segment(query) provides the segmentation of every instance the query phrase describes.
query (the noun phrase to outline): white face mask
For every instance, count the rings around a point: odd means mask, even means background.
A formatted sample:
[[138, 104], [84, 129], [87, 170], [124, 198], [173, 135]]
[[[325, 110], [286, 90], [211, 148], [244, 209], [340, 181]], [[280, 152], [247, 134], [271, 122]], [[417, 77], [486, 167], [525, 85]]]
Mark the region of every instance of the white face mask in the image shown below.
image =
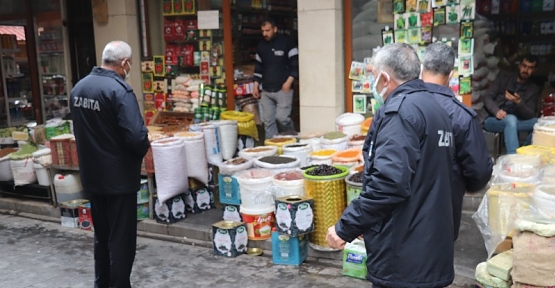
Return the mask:
[[[380, 106], [384, 104], [384, 100], [383, 97], [388, 88], [388, 87], [386, 84], [379, 94], [377, 91], [377, 84], [382, 72], [379, 72], [378, 75], [375, 80], [372, 88], [373, 96], [376, 100], [377, 102]], [[389, 75], [387, 75], [387, 78], [389, 78]]]
[[[124, 81], [127, 81], [128, 80], [130, 76], [130, 72], [129, 72], [127, 72], [123, 66], [122, 65], [123, 72], [124, 70], [125, 78], [124, 76]], [[127, 62], [126, 60], [126, 63], [129, 67], [129, 71], [132, 70], [131, 69], [131, 65], [128, 60]]]

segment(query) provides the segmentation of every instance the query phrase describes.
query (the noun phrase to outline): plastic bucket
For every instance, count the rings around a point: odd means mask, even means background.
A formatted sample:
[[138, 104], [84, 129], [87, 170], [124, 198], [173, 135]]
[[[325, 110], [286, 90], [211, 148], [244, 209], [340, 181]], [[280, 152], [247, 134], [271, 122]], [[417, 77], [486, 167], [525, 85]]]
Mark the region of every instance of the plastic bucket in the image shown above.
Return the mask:
[[33, 166], [35, 170], [38, 182], [39, 185], [46, 186], [50, 186], [51, 184], [51, 180], [48, 174], [46, 167], [39, 163], [34, 163]]
[[283, 152], [282, 156], [293, 156], [297, 157], [300, 161], [300, 167], [304, 167], [308, 165], [308, 161], [309, 155], [312, 151], [312, 147], [310, 143], [296, 143], [294, 144], [288, 144], [283, 146], [282, 148]]
[[274, 194], [275, 198], [279, 198], [289, 196], [305, 196], [304, 185], [304, 179], [302, 171], [289, 171], [279, 173], [274, 176], [273, 181], [275, 188]]
[[265, 169], [255, 169], [257, 168], [238, 172], [235, 176], [239, 184], [242, 207], [249, 209], [256, 209], [260, 207], [269, 207], [274, 205], [274, 199], [270, 188], [274, 174], [271, 170]]
[[345, 113], [336, 118], [336, 126], [337, 130], [342, 132], [349, 136], [360, 133], [360, 126], [362, 122], [366, 119], [361, 114], [353, 113]]
[[362, 191], [362, 188], [363, 184], [361, 183], [350, 181], [350, 177], [351, 178], [357, 173], [349, 175], [345, 180], [346, 184], [346, 194], [347, 204], [348, 206], [351, 202], [351, 201], [357, 198], [358, 198]]
[[274, 206], [262, 208], [246, 208], [241, 204], [240, 211], [243, 220], [247, 225], [248, 240], [265, 240], [270, 238], [272, 229], [275, 224], [275, 208]]
[[334, 166], [342, 171], [342, 173], [329, 176], [312, 176], [307, 173], [317, 167], [308, 168], [304, 171], [303, 175], [305, 179], [305, 190], [306, 196], [314, 199], [314, 223], [315, 225], [314, 232], [309, 235], [310, 245], [313, 249], [323, 251], [337, 251], [329, 246], [326, 241], [326, 237], [328, 228], [335, 225], [340, 218], [346, 206], [346, 189], [345, 178], [349, 173], [348, 168], [341, 166]]

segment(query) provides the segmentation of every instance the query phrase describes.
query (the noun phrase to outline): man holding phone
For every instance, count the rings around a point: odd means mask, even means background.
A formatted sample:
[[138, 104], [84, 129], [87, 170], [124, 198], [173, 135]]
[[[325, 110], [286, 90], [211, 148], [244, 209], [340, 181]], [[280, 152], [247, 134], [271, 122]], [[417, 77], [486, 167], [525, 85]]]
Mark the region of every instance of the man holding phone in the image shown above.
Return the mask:
[[[515, 154], [516, 150], [519, 146], [518, 132], [522, 131], [531, 132], [537, 119], [538, 98], [540, 93], [540, 88], [531, 82], [529, 78], [537, 67], [538, 63], [537, 57], [529, 55], [522, 58], [518, 67], [518, 74], [501, 72], [495, 80], [490, 86], [483, 98], [485, 109], [489, 114], [483, 123], [486, 131], [493, 132], [503, 132], [507, 154]], [[525, 145], [531, 144], [531, 133], [530, 133], [526, 140]]]

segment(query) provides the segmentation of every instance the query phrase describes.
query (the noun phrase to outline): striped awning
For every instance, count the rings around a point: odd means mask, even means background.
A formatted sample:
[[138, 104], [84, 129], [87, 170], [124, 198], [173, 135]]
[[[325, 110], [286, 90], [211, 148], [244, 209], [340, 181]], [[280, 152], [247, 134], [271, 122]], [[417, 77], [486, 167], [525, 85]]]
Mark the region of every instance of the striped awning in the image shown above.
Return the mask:
[[25, 41], [25, 34], [24, 27], [22, 26], [0, 26], [0, 34], [9, 34], [16, 35], [17, 40], [20, 41]]

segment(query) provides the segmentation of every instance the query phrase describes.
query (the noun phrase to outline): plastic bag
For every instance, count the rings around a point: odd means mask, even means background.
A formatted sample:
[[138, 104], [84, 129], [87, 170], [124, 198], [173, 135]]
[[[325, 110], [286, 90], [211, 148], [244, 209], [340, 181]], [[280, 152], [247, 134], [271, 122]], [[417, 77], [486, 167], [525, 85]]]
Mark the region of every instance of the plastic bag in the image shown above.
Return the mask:
[[151, 143], [153, 153], [154, 163], [156, 170], [156, 182], [158, 198], [162, 204], [163, 203], [177, 195], [187, 192], [189, 188], [185, 147], [185, 142], [180, 138], [168, 138], [166, 139], [158, 140]]
[[231, 111], [225, 111], [221, 113], [220, 118], [223, 120], [236, 120], [237, 124], [238, 134], [252, 137], [256, 140], [258, 140], [258, 130], [256, 124], [254, 120], [254, 115], [250, 113], [245, 112]]

